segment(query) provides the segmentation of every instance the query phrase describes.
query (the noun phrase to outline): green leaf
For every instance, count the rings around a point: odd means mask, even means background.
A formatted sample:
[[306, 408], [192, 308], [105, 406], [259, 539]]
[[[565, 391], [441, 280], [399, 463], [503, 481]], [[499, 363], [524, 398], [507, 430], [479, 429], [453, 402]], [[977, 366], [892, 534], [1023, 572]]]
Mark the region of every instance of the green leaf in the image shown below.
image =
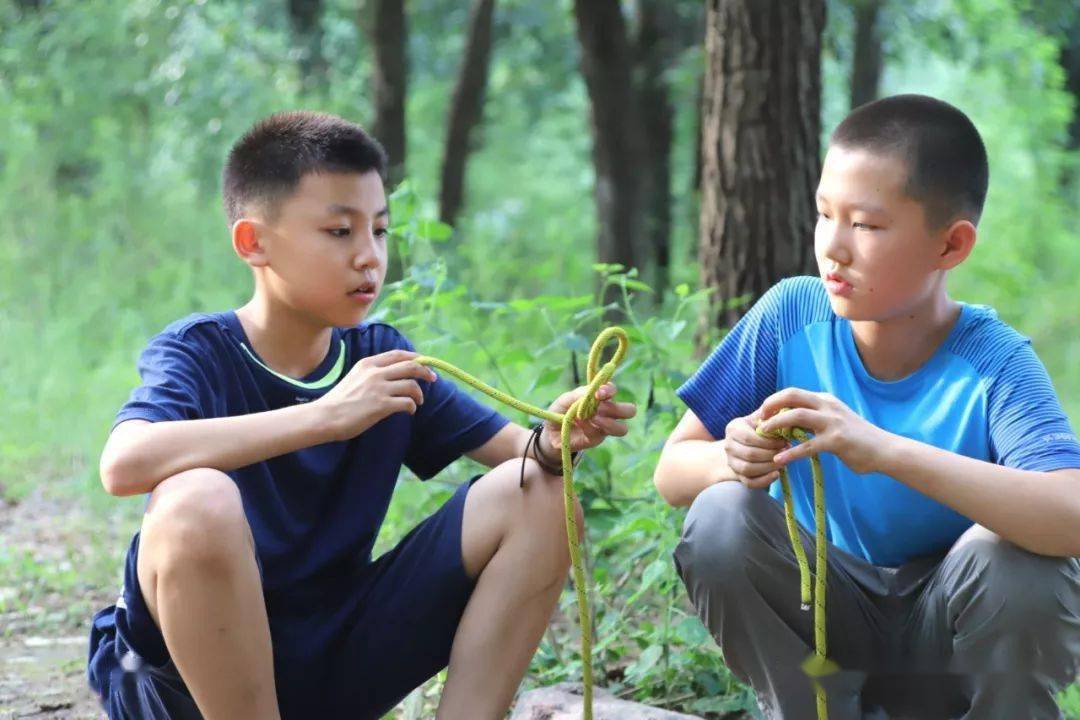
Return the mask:
[[425, 219], [418, 222], [418, 231], [421, 236], [433, 242], [441, 242], [450, 238], [454, 232], [451, 226], [437, 220]]

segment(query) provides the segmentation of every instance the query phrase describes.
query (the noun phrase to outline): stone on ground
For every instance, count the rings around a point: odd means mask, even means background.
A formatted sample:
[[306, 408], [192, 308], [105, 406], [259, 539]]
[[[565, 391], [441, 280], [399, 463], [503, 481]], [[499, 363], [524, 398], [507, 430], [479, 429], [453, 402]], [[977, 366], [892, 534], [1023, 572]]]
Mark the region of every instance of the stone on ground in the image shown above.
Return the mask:
[[[519, 698], [510, 720], [579, 720], [583, 717], [581, 688], [580, 684], [564, 683], [553, 686], [529, 691]], [[603, 689], [594, 689], [593, 720], [702, 720], [699, 717], [655, 708], [619, 699]]]

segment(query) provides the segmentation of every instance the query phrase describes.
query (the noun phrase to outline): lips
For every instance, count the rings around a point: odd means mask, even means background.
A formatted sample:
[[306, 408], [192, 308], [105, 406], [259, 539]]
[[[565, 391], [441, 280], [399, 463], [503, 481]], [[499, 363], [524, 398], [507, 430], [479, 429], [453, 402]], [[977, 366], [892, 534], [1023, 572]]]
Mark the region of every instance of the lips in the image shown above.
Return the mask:
[[845, 296], [850, 295], [853, 290], [852, 284], [842, 276], [836, 273], [829, 273], [824, 280], [827, 291], [832, 295]]
[[349, 297], [359, 302], [367, 304], [374, 301], [377, 294], [377, 285], [372, 282], [365, 282], [348, 293]]

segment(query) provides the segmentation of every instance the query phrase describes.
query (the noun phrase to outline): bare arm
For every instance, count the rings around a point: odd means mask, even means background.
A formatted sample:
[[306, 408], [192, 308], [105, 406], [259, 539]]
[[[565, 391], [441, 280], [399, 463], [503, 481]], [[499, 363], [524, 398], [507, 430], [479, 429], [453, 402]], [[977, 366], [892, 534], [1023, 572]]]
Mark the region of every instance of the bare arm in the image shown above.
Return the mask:
[[896, 435], [889, 435], [881, 447], [879, 471], [933, 498], [1017, 545], [1035, 553], [1058, 557], [1080, 556], [1080, 469], [1038, 472], [1015, 469], [967, 457]]
[[888, 432], [861, 417], [832, 395], [788, 388], [769, 397], [758, 411], [767, 419], [761, 429], [768, 433], [783, 427], [801, 427], [814, 434], [812, 438], [776, 455], [774, 460], [783, 465], [819, 452], [832, 452], [855, 473], [879, 472], [891, 477], [949, 507], [1009, 541], [1032, 552], [1052, 556], [1080, 556], [1080, 469], [1039, 472], [1015, 469], [961, 455]]
[[691, 409], [687, 411], [666, 441], [654, 473], [653, 481], [657, 489], [666, 502], [674, 506], [689, 506], [701, 491], [710, 485], [735, 477], [728, 466], [722, 442], [715, 439]]
[[[629, 429], [623, 421], [635, 416], [637, 408], [633, 404], [613, 401], [617, 388], [614, 383], [607, 383], [599, 388], [596, 393], [599, 403], [596, 414], [591, 420], [580, 423], [571, 429], [571, 449], [575, 451], [597, 446], [607, 436], [624, 436]], [[532, 431], [514, 423], [509, 423], [483, 445], [467, 452], [467, 456], [488, 467], [494, 467], [506, 461], [521, 458]], [[558, 467], [560, 463], [559, 427], [548, 420], [541, 436], [541, 463], [549, 467]], [[585, 391], [586, 387], [580, 387], [560, 395], [549, 408], [552, 413], [563, 414]], [[528, 456], [537, 459], [535, 445], [530, 445]]]
[[[466, 453], [467, 456], [489, 468], [494, 467], [508, 460], [521, 457], [530, 434], [529, 430], [515, 423], [511, 422], [501, 429], [484, 444]], [[529, 456], [535, 458], [534, 451], [530, 446]]]
[[183, 471], [199, 467], [228, 471], [316, 444], [354, 437], [387, 416], [399, 412], [414, 414], [423, 399], [418, 379], [434, 380], [434, 372], [414, 362], [415, 351], [394, 350], [360, 360], [336, 386], [314, 402], [265, 412], [230, 417], [150, 423], [134, 420], [121, 423], [111, 433], [100, 459], [100, 476], [105, 489], [112, 495], [129, 495], [149, 492], [164, 479]]
[[330, 439], [313, 403], [259, 413], [230, 417], [153, 423], [142, 420], [129, 420], [118, 425], [109, 436], [100, 460], [100, 477], [105, 488], [111, 495], [124, 496], [150, 492], [164, 479], [191, 468], [205, 467], [228, 471], [326, 441]]
[[654, 483], [661, 495], [670, 505], [687, 507], [707, 486], [724, 481], [737, 481], [752, 489], [767, 488], [778, 476], [779, 466], [772, 461], [774, 454], [788, 445], [785, 441], [761, 437], [755, 432], [758, 415], [734, 418], [726, 425], [724, 438], [716, 440], [692, 410], [687, 411], [666, 442], [654, 474]]

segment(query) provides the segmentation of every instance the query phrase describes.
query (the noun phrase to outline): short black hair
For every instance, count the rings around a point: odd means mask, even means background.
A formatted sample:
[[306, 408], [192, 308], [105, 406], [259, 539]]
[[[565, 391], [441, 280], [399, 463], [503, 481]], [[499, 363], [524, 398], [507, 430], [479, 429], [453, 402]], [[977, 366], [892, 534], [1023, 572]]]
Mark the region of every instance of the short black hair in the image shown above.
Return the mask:
[[383, 147], [358, 125], [334, 115], [307, 111], [289, 111], [274, 114], [256, 123], [231, 148], [222, 174], [222, 187], [224, 210], [231, 227], [254, 203], [272, 219], [276, 213], [278, 204], [294, 192], [305, 174], [316, 172], [352, 172], [361, 174], [375, 170], [385, 182], [387, 158]]
[[956, 219], [967, 219], [976, 225], [982, 212], [988, 186], [989, 170], [986, 152], [980, 133], [965, 113], [946, 102], [925, 95], [903, 94], [872, 101], [855, 109], [833, 131], [829, 144], [849, 149], [860, 149], [897, 157], [907, 164], [909, 173], [905, 187], [906, 194], [923, 205], [929, 227], [939, 227]]

